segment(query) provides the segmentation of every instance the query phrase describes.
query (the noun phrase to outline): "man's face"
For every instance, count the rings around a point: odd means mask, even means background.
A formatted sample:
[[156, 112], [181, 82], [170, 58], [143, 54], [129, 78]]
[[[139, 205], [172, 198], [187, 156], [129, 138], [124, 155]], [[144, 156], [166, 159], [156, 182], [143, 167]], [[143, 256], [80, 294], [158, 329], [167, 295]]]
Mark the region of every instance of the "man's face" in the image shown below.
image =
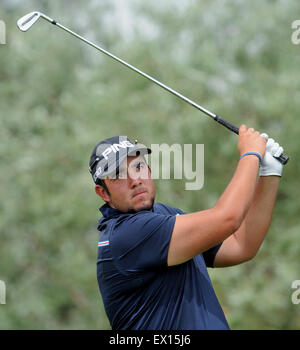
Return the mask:
[[110, 206], [123, 212], [127, 212], [132, 210], [137, 212], [143, 210], [150, 210], [153, 206], [155, 195], [155, 188], [153, 180], [151, 177], [151, 171], [145, 160], [142, 156], [128, 156], [126, 160], [120, 165], [116, 178], [106, 178], [105, 183], [109, 191], [108, 195], [101, 186], [96, 186], [95, 190], [105, 201], [109, 202]]

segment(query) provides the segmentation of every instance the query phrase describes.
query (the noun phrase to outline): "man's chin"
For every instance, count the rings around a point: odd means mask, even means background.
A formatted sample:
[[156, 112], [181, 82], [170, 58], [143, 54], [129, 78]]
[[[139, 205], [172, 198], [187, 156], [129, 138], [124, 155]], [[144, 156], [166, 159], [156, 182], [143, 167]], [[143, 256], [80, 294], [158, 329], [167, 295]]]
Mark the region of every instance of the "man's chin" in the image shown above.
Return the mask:
[[133, 210], [137, 212], [145, 210], [151, 210], [153, 206], [154, 205], [143, 205]]
[[133, 210], [137, 212], [145, 210], [151, 210], [153, 206], [154, 200], [154, 199], [152, 200], [142, 201], [134, 206]]
[[131, 212], [137, 212], [145, 210], [152, 210], [152, 209], [154, 202], [154, 198], [155, 197], [151, 198], [147, 197], [149, 198], [141, 198], [137, 201], [136, 201], [129, 206], [125, 207], [118, 205], [119, 204], [111, 200], [109, 203], [109, 205], [113, 208], [117, 209], [122, 212], [124, 213]]

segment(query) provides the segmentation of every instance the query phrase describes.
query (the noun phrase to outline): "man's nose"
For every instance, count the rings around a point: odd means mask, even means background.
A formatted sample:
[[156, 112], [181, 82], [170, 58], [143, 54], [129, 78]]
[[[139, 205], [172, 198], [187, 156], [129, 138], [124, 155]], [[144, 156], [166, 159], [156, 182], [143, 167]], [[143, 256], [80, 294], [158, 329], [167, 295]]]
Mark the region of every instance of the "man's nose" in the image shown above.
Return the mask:
[[131, 187], [135, 187], [141, 184], [142, 183], [141, 174], [140, 172], [136, 171], [129, 171], [128, 173], [128, 177], [130, 184]]

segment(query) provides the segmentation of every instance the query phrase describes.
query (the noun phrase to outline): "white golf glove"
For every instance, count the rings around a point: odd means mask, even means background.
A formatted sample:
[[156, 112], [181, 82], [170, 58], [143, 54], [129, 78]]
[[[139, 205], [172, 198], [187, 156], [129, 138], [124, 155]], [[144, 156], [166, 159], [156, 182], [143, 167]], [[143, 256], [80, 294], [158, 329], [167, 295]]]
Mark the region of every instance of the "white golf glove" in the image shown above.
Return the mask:
[[273, 175], [277, 176], [281, 176], [283, 167], [283, 165], [276, 159], [273, 156], [278, 157], [282, 154], [284, 150], [283, 149], [274, 139], [270, 138], [269, 138], [267, 134], [264, 133], [259, 136], [266, 138], [267, 142], [266, 147], [266, 151], [259, 170], [259, 176], [269, 176]]

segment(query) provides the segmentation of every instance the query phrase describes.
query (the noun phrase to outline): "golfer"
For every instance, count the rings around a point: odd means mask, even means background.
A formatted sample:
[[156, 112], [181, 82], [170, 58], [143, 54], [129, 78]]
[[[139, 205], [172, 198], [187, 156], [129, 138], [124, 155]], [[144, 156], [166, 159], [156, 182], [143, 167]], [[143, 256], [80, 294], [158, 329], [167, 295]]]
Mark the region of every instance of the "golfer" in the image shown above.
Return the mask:
[[100, 209], [103, 217], [99, 221], [100, 238], [98, 244], [97, 277], [100, 290], [107, 315], [113, 330], [176, 330], [229, 329], [225, 316], [216, 296], [206, 267], [225, 267], [240, 264], [254, 258], [269, 228], [282, 169], [281, 163], [273, 157], [283, 153], [282, 147], [265, 134], [260, 134], [252, 128], [242, 125], [239, 130], [238, 143], [239, 160], [232, 179], [213, 208], [193, 213], [184, 213], [179, 209], [155, 202], [155, 187], [151, 175], [151, 169], [146, 162], [144, 155], [150, 153], [150, 149], [132, 142], [124, 137], [112, 137], [97, 144], [90, 158], [90, 171], [96, 185], [95, 192], [106, 202]]

